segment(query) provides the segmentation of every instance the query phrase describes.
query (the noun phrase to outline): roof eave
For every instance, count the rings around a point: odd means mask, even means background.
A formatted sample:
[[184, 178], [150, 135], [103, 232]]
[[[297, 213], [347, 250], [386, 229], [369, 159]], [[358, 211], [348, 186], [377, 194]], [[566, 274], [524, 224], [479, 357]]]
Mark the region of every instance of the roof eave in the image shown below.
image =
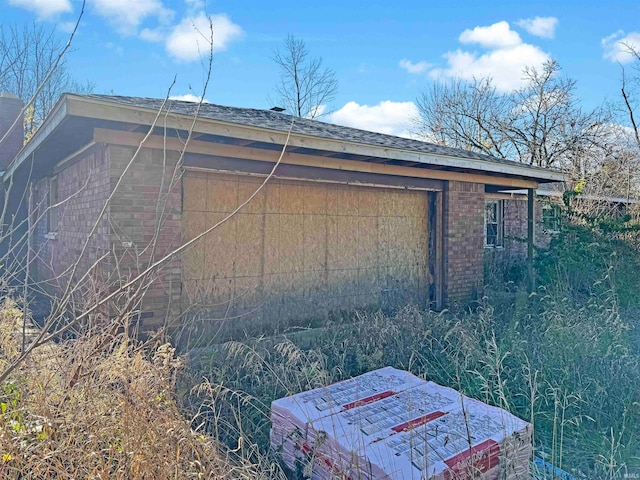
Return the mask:
[[[630, 198], [610, 196], [605, 196], [586, 194], [582, 194], [577, 197], [587, 200], [600, 201], [605, 201], [610, 203], [633, 204], [640, 204], [640, 199], [636, 198]], [[555, 191], [540, 189], [536, 189], [536, 195], [542, 197], [562, 198], [565, 192], [563, 191]], [[514, 195], [526, 195], [528, 191], [521, 189], [517, 190], [512, 190], [507, 193]]]
[[[291, 133], [288, 144], [294, 147], [300, 147], [340, 153], [344, 153], [431, 165], [477, 171], [504, 176], [511, 176], [535, 180], [540, 183], [564, 181], [564, 174], [556, 170], [544, 169], [516, 163], [512, 165], [499, 162], [434, 154], [380, 146], [297, 133]], [[154, 124], [157, 120], [158, 113], [156, 109], [122, 104], [70, 94], [65, 94], [33, 138], [18, 155], [8, 170], [9, 175], [14, 172], [25, 159], [36, 150], [45, 138], [59, 125], [66, 115], [74, 115], [84, 117], [148, 125]], [[287, 132], [205, 118], [200, 117], [196, 128], [198, 132], [220, 134], [242, 139], [280, 144], [287, 142]], [[164, 125], [180, 129], [190, 129], [193, 124], [193, 116], [172, 112], [162, 120]]]
[[[546, 169], [513, 162], [513, 165], [470, 158], [463, 158], [419, 152], [334, 139], [306, 134], [291, 133], [288, 144], [294, 147], [309, 148], [340, 153], [345, 153], [418, 163], [423, 164], [465, 169], [535, 180], [540, 183], [563, 181], [565, 177], [564, 173], [556, 170]], [[68, 94], [69, 114], [129, 123], [154, 124], [158, 115], [157, 109], [131, 105], [125, 105], [115, 102]], [[212, 133], [222, 134], [242, 139], [282, 144], [286, 142], [288, 132], [200, 117], [196, 128], [197, 132]], [[193, 124], [193, 116], [172, 112], [163, 119], [163, 125], [189, 130]], [[214, 127], [207, 131], [206, 125]]]
[[62, 122], [67, 115], [67, 96], [65, 93], [58, 101], [43, 123], [38, 129], [34, 135], [29, 141], [20, 151], [9, 165], [4, 173], [3, 180], [5, 181], [11, 178], [18, 168], [40, 147], [42, 143]]

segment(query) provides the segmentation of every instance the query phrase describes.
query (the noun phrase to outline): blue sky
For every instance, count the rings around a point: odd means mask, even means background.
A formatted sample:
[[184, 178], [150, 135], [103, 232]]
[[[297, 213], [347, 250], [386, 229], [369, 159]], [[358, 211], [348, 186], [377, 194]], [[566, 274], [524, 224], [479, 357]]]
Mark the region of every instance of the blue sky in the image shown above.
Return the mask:
[[[621, 40], [640, 46], [640, 1], [496, 1], [490, 2], [468, 1], [433, 2], [425, 1], [338, 1], [306, 2], [283, 0], [274, 2], [218, 0], [87, 0], [87, 10], [68, 61], [76, 80], [94, 82], [96, 92], [138, 96], [164, 97], [175, 75], [177, 79], [171, 95], [200, 95], [204, 73], [193, 25], [202, 24], [205, 13], [212, 16], [216, 28], [214, 68], [206, 99], [218, 104], [262, 108], [271, 107], [267, 99], [278, 80], [278, 71], [270, 57], [288, 33], [303, 39], [312, 55], [323, 57], [325, 65], [336, 71], [340, 93], [329, 108], [335, 112], [325, 120], [396, 134], [407, 133], [417, 95], [432, 83], [452, 78], [491, 75], [501, 90], [507, 91], [520, 85], [523, 66], [538, 66], [551, 57], [561, 64], [564, 74], [577, 81], [577, 92], [587, 109], [608, 100], [618, 100], [620, 65], [629, 59], [620, 48]], [[79, 0], [0, 0], [3, 25], [36, 21], [46, 23], [65, 35], [79, 10]]]

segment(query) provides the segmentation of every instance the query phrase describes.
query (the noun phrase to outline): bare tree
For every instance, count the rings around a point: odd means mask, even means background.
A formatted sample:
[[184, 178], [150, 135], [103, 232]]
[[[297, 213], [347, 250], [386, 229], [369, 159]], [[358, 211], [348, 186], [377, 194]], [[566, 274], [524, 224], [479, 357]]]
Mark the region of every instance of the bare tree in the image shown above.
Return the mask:
[[[172, 260], [236, 214], [258, 195], [272, 177], [284, 154], [285, 144], [271, 172], [237, 209], [184, 244], [172, 246], [168, 251], [158, 247], [159, 236], [176, 200], [170, 193], [181, 183], [184, 155], [194, 132], [210, 78], [213, 53], [213, 23], [209, 19], [209, 62], [200, 102], [193, 109], [191, 123], [177, 150], [162, 149], [163, 169], [155, 202], [156, 216], [152, 236], [139, 245], [99, 252], [93, 249], [92, 240], [103, 222], [109, 204], [124, 178], [139, 166], [143, 151], [149, 151], [144, 141], [164, 129], [166, 141], [169, 91], [147, 133], [123, 164], [113, 189], [95, 218], [85, 225], [87, 234], [73, 258], [57, 270], [52, 268], [49, 279], [38, 274], [31, 283], [28, 271], [30, 264], [46, 267], [53, 262], [44, 250], [45, 242], [37, 242], [37, 224], [46, 220], [47, 214], [57, 208], [63, 215], [66, 205], [91, 189], [92, 169], [56, 203], [44, 191], [29, 187], [33, 180], [29, 175], [25, 194], [29, 201], [28, 229], [19, 245], [11, 244], [10, 249], [27, 247], [26, 262], [7, 264], [7, 255], [0, 254], [0, 288], [7, 286], [9, 277], [22, 279], [24, 290], [45, 290], [46, 283], [58, 286], [57, 295], [51, 295], [51, 310], [43, 319], [43, 324], [26, 327], [30, 315], [26, 292], [24, 296], [23, 315], [6, 315], [6, 305], [13, 307], [12, 292], [5, 288], [0, 296], [4, 309], [1, 319], [0, 382], [3, 393], [14, 384], [14, 379], [33, 375], [42, 395], [23, 395], [10, 406], [14, 411], [27, 412], [19, 421], [29, 423], [3, 439], [3, 460], [0, 465], [0, 477], [20, 476], [22, 472], [33, 472], [42, 477], [68, 478], [91, 475], [133, 478], [150, 475], [156, 478], [173, 478], [178, 471], [216, 479], [239, 467], [245, 471], [239, 478], [285, 478], [277, 467], [262, 460], [250, 438], [238, 440], [238, 448], [228, 453], [232, 461], [219, 460], [228, 450], [207, 436], [198, 411], [186, 422], [171, 400], [177, 369], [182, 364], [174, 355], [175, 349], [166, 344], [158, 347], [160, 333], [146, 342], [132, 341], [134, 319], [151, 284], [163, 275]], [[143, 432], [140, 444], [134, 448], [164, 459], [165, 448], [151, 447], [147, 430], [137, 427], [129, 419], [144, 418], [138, 413], [149, 410], [149, 391], [154, 406], [167, 413], [158, 424], [161, 431], [176, 431], [175, 439], [162, 442], [173, 452], [178, 445], [179, 456], [169, 464], [154, 460], [131, 461], [128, 449], [110, 449], [114, 437], [119, 444], [132, 445], [133, 432]], [[95, 409], [97, 395], [91, 395], [91, 409], [75, 401], [75, 391], [84, 391], [84, 384], [100, 389], [106, 400], [118, 408], [117, 420], [110, 419], [107, 424], [117, 434], [99, 430], [92, 418], [86, 422], [96, 442], [89, 446], [83, 437], [71, 447], [69, 440], [78, 430], [80, 414], [90, 412], [103, 417], [101, 408]], [[69, 49], [84, 10], [84, 1], [76, 26], [67, 43], [56, 53], [50, 69], [35, 88], [34, 96], [45, 90]], [[128, 385], [131, 379], [143, 379], [138, 383], [147, 395], [137, 395]], [[68, 333], [73, 333], [74, 339], [49, 349], [39, 348], [55, 340], [68, 340]], [[31, 452], [46, 441], [48, 456], [33, 456]], [[21, 320], [23, 324], [22, 343], [14, 341], [16, 324]], [[27, 360], [37, 348], [40, 353], [37, 370]], [[0, 417], [3, 430], [12, 412], [7, 413], [5, 401]], [[107, 357], [113, 362], [109, 370], [93, 363]], [[38, 424], [38, 442], [31, 433], [31, 423]], [[97, 383], [95, 374], [99, 370], [109, 377]], [[22, 382], [19, 391], [31, 391], [30, 383]], [[63, 439], [59, 447], [50, 442], [54, 437]], [[245, 448], [248, 453], [257, 460], [245, 462]], [[17, 275], [14, 269], [28, 270], [26, 275]], [[56, 382], [51, 382], [50, 371], [56, 371]], [[25, 109], [32, 105], [33, 98], [27, 98]], [[0, 221], [0, 240], [5, 225]], [[79, 413], [70, 415], [72, 404]], [[118, 370], [118, 379], [111, 374]], [[46, 400], [35, 404], [36, 398]]]
[[275, 89], [276, 99], [291, 114], [299, 117], [316, 118], [327, 113], [325, 109], [327, 104], [333, 100], [337, 94], [338, 84], [334, 71], [323, 66], [323, 61], [321, 57], [310, 58], [305, 42], [290, 35], [285, 40], [283, 49], [276, 50], [273, 59], [280, 69], [280, 81]]
[[[94, 86], [89, 82], [82, 84], [73, 79], [65, 58], [58, 65], [51, 76], [46, 79], [58, 59], [59, 52], [63, 49], [65, 43], [55, 32], [37, 24], [30, 24], [21, 29], [16, 26], [0, 26], [0, 90], [16, 94], [26, 103], [35, 96], [33, 103], [26, 113], [26, 130], [27, 136], [37, 129], [62, 93], [68, 92], [77, 93], [90, 93]], [[37, 95], [38, 87], [41, 87]]]
[[621, 94], [623, 99], [625, 112], [628, 119], [639, 154], [640, 154], [640, 120], [638, 117], [638, 108], [640, 108], [640, 101], [637, 96], [640, 95], [640, 53], [633, 45], [627, 44], [625, 46], [630, 54], [635, 60], [630, 73], [622, 67], [622, 77]]
[[502, 128], [502, 122], [508, 111], [508, 98], [497, 92], [490, 79], [481, 79], [468, 83], [458, 80], [446, 84], [434, 83], [430, 90], [423, 92], [417, 100], [417, 105], [421, 116], [420, 133], [428, 140], [438, 144], [474, 151], [503, 158], [507, 158], [513, 155], [512, 146], [508, 141]]
[[579, 106], [575, 91], [575, 81], [560, 76], [560, 66], [555, 62], [547, 62], [541, 70], [526, 69], [524, 73], [526, 81], [525, 86], [513, 92], [504, 94], [497, 92], [490, 79], [477, 79], [470, 83], [457, 81], [444, 85], [437, 84], [418, 98], [417, 103], [421, 117], [423, 133], [430, 139], [444, 144], [544, 167], [560, 167], [583, 170], [580, 162], [586, 150], [602, 145], [601, 138], [608, 120], [605, 110], [583, 111]]
[[[98, 254], [92, 249], [93, 241], [121, 184], [140, 162], [147, 139], [156, 133], [156, 128], [161, 129], [169, 114], [168, 103], [175, 79], [147, 132], [133, 151], [131, 157], [120, 166], [121, 170], [110, 193], [101, 206], [96, 218], [88, 225], [86, 236], [75, 255], [61, 271], [50, 265], [41, 244], [34, 241], [38, 224], [46, 220], [47, 213], [54, 209], [62, 208], [87, 190], [91, 177], [81, 181], [71, 194], [53, 205], [47, 194], [34, 202], [30, 191], [28, 196], [30, 207], [27, 219], [27, 231], [17, 243], [10, 245], [10, 251], [0, 258], [0, 264], [9, 265], [0, 276], [0, 280], [25, 278], [23, 285], [25, 292], [30, 289], [50, 298], [51, 308], [40, 326], [34, 325], [36, 333], [28, 343], [26, 337], [26, 315], [23, 321], [23, 343], [20, 354], [0, 370], [0, 384], [39, 347], [69, 332], [78, 334], [94, 327], [93, 317], [100, 317], [105, 309], [113, 311], [109, 320], [114, 335], [119, 328], [129, 332], [151, 284], [163, 276], [173, 260], [232, 218], [256, 197], [272, 178], [284, 155], [294, 123], [293, 116], [286, 141], [274, 166], [260, 185], [229, 214], [206, 228], [184, 243], [172, 245], [169, 249], [159, 249], [157, 243], [163, 227], [171, 214], [175, 195], [170, 195], [180, 183], [183, 169], [183, 160], [200, 116], [200, 112], [210, 79], [213, 59], [213, 23], [209, 19], [209, 32], [204, 32], [209, 40], [209, 53], [205, 81], [199, 101], [194, 108], [191, 122], [179, 151], [173, 151], [173, 160], [168, 159], [169, 149], [163, 148], [164, 173], [159, 182], [159, 191], [156, 203], [156, 217], [152, 237], [144, 244], [127, 247], [122, 251], [109, 251]], [[29, 266], [38, 264], [45, 268], [43, 278], [27, 284]], [[27, 250], [26, 262], [6, 261], [25, 245]], [[173, 318], [168, 311], [164, 328], [176, 328], [180, 318]], [[57, 55], [59, 62], [70, 46], [71, 40]], [[24, 294], [24, 308], [28, 311], [27, 293]], [[52, 286], [55, 294], [48, 293]], [[103, 283], [97, 289], [95, 283]]]

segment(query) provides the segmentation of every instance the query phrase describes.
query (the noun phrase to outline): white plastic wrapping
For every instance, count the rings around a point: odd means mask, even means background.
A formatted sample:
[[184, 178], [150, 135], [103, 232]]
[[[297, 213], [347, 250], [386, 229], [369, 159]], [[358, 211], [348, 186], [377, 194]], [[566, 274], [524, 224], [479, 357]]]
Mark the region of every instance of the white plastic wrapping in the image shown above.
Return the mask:
[[272, 446], [291, 469], [305, 465], [315, 479], [341, 478], [355, 480], [393, 479], [478, 480], [527, 478], [531, 449], [531, 428], [529, 424], [503, 410], [463, 396], [455, 390], [421, 380], [409, 373], [387, 367], [349, 380], [275, 401], [272, 405]]

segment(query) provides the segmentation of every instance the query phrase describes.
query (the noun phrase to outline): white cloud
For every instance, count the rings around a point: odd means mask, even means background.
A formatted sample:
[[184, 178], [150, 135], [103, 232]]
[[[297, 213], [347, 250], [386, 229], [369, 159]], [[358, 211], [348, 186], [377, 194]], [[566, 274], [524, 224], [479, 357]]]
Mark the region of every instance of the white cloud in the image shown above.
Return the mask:
[[476, 26], [473, 30], [467, 29], [458, 37], [460, 42], [466, 44], [478, 44], [485, 48], [499, 48], [512, 47], [518, 45], [522, 42], [518, 33], [510, 29], [509, 23], [505, 21], [501, 21], [488, 26]]
[[408, 137], [412, 136], [410, 132], [412, 123], [419, 115], [417, 108], [413, 102], [403, 102], [383, 101], [375, 105], [361, 105], [351, 100], [338, 110], [324, 117], [324, 120], [337, 124], [388, 134]]
[[194, 17], [185, 18], [171, 30], [166, 40], [166, 50], [174, 59], [185, 61], [195, 61], [208, 54], [210, 47], [211, 27], [213, 30], [213, 37], [214, 51], [218, 52], [226, 49], [229, 43], [242, 35], [242, 29], [223, 14], [211, 16], [212, 27], [209, 23], [209, 18], [203, 12]]
[[469, 81], [480, 78], [491, 78], [497, 90], [505, 92], [514, 90], [524, 85], [523, 71], [527, 67], [540, 69], [546, 61], [550, 61], [551, 57], [536, 46], [527, 44], [522, 44], [515, 47], [506, 49], [496, 49], [482, 55], [459, 50], [445, 54], [448, 64], [447, 68], [431, 70], [430, 75], [433, 79], [457, 78]]
[[174, 13], [172, 10], [165, 8], [161, 0], [88, 0], [98, 14], [106, 19], [119, 31], [124, 34], [133, 34], [144, 20], [150, 17], [158, 18], [163, 23], [168, 23], [173, 17]]
[[323, 116], [326, 110], [327, 106], [322, 104], [311, 109], [311, 110], [307, 116], [307, 118], [318, 118]]
[[539, 37], [552, 39], [555, 34], [555, 30], [558, 24], [558, 19], [555, 17], [543, 17], [535, 16], [537, 17], [526, 19], [517, 20], [516, 24], [524, 29], [531, 34]]
[[9, 4], [18, 7], [20, 7], [35, 13], [39, 19], [48, 19], [56, 16], [62, 13], [71, 12], [72, 8], [70, 0], [9, 0]]
[[625, 35], [624, 31], [620, 30], [609, 36], [604, 38], [603, 38], [601, 42], [604, 50], [603, 57], [614, 62], [627, 63], [633, 61], [635, 57], [630, 53], [629, 48], [630, 47], [636, 50], [636, 52], [640, 52], [640, 32], [631, 32]]
[[195, 13], [204, 11], [206, 4], [206, 0], [184, 0], [185, 1], [183, 2], [187, 4], [187, 8], [191, 13]]
[[420, 74], [426, 72], [432, 65], [424, 61], [420, 61], [415, 63], [407, 59], [403, 59], [399, 62], [399, 66], [404, 69], [409, 73], [414, 74]]
[[[202, 97], [200, 96], [195, 95], [191, 94], [183, 94], [185, 95], [181, 95], [171, 96], [168, 98], [171, 100], [175, 100], [191, 102], [197, 103], [201, 101]], [[210, 103], [206, 98], [201, 102], [206, 103]]]
[[146, 41], [153, 42], [158, 42], [163, 39], [165, 35], [162, 29], [158, 28], [154, 29], [144, 28], [139, 35], [141, 39]]
[[487, 27], [476, 27], [472, 30], [465, 30], [458, 39], [463, 43], [476, 43], [488, 50], [484, 53], [474, 52], [460, 49], [448, 52], [443, 55], [447, 63], [445, 67], [430, 69], [429, 76], [434, 79], [441, 80], [453, 78], [469, 81], [481, 78], [491, 78], [496, 89], [503, 92], [511, 91], [523, 86], [525, 82], [523, 72], [526, 67], [540, 69], [546, 61], [551, 61], [551, 57], [537, 46], [525, 43], [521, 39], [517, 33], [510, 29], [509, 24], [503, 21]]

